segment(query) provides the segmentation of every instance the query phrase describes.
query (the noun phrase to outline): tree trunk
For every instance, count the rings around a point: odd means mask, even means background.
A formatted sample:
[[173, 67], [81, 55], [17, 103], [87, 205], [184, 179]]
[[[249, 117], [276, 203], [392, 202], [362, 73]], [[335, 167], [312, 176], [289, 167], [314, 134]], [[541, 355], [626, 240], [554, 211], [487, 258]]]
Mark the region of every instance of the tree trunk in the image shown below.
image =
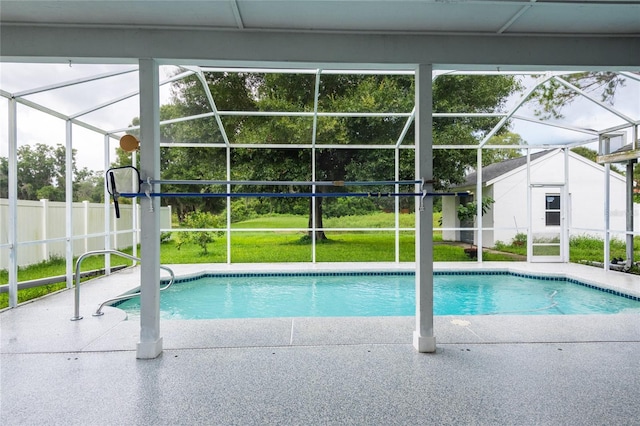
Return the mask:
[[[323, 220], [322, 205], [323, 197], [315, 197], [316, 200], [315, 205], [315, 229], [323, 228]], [[314, 218], [313, 211], [313, 196], [310, 200], [308, 228], [313, 228], [313, 222]], [[316, 230], [316, 241], [326, 240], [327, 238], [323, 230]], [[321, 186], [316, 187], [316, 192], [320, 193], [324, 192], [324, 188]], [[313, 231], [309, 230], [307, 234], [309, 238], [313, 238]]]

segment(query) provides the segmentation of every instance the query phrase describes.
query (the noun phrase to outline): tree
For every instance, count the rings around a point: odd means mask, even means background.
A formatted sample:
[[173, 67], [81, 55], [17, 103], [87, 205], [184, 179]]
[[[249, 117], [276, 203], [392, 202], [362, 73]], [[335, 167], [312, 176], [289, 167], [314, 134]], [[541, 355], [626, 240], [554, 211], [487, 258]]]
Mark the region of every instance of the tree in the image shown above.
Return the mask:
[[[484, 149], [482, 155], [482, 164], [485, 166], [511, 159], [517, 158], [522, 156], [522, 153], [520, 149], [508, 148], [494, 148], [492, 149]], [[487, 145], [523, 145], [526, 143], [519, 134], [513, 133], [508, 131], [498, 135], [493, 136], [488, 140]]]
[[[19, 199], [29, 200], [48, 199], [52, 201], [64, 201], [66, 189], [66, 148], [62, 145], [52, 146], [40, 143], [34, 145], [24, 145], [19, 147], [17, 151], [17, 182]], [[91, 200], [96, 200], [96, 194], [101, 193], [104, 186], [103, 181], [95, 176], [99, 174], [84, 168], [78, 172], [75, 159], [76, 152], [74, 149], [72, 153], [73, 171], [75, 178], [72, 186], [73, 190], [73, 201], [81, 201], [84, 194], [92, 193]], [[8, 158], [0, 158], [0, 197], [8, 199]], [[98, 197], [97, 202], [101, 201], [102, 197]]]
[[55, 189], [59, 187], [60, 182], [56, 181], [57, 174], [55, 165], [56, 157], [54, 147], [44, 144], [39, 143], [34, 146], [26, 145], [20, 146], [17, 151], [18, 198], [26, 200], [38, 200], [37, 192], [44, 187], [50, 187], [54, 190], [46, 190], [44, 191], [56, 196], [51, 201], [63, 201], [65, 198], [59, 198], [59, 192], [55, 195]]
[[[315, 153], [315, 179], [321, 181], [353, 180], [362, 175], [363, 168], [349, 167], [355, 163], [370, 165], [377, 162], [374, 151], [350, 149], [322, 148], [322, 145], [375, 144], [385, 144], [393, 146], [407, 118], [390, 117], [373, 119], [365, 117], [320, 117], [316, 130], [315, 138], [318, 148]], [[353, 111], [384, 112], [396, 110], [410, 111], [413, 104], [412, 80], [405, 77], [346, 75], [327, 75], [321, 79], [319, 107], [322, 111]], [[315, 78], [308, 75], [290, 75], [277, 74], [265, 76], [257, 91], [257, 106], [260, 110], [297, 111], [309, 111], [313, 110]], [[245, 156], [242, 160], [253, 161], [253, 179], [288, 180], [310, 180], [312, 176], [311, 150], [287, 150], [285, 144], [284, 149], [270, 150], [254, 159]], [[293, 120], [287, 116], [276, 119], [266, 119], [261, 122], [248, 123], [243, 137], [250, 141], [294, 141], [309, 144], [313, 136], [312, 120]], [[309, 228], [323, 228], [323, 206], [336, 200], [317, 197], [315, 201], [309, 200]], [[332, 187], [318, 186], [316, 192], [332, 191]], [[386, 174], [386, 179], [393, 175], [393, 161]], [[316, 238], [320, 240], [326, 238], [323, 231], [317, 231]], [[366, 179], [374, 179], [377, 177], [367, 174]], [[311, 207], [315, 205], [315, 213], [311, 214]], [[247, 150], [239, 154], [253, 154]], [[304, 188], [295, 188], [300, 192]]]
[[[472, 201], [465, 204], [458, 205], [457, 210], [457, 215], [460, 222], [461, 226], [464, 226], [464, 223], [470, 223], [474, 224], [477, 216], [477, 211], [478, 205], [477, 201]], [[486, 196], [481, 198], [481, 213], [483, 217], [488, 210], [496, 201], [492, 198]], [[466, 249], [465, 252], [470, 253]], [[471, 248], [474, 246], [471, 244]]]
[[[186, 243], [191, 243], [199, 245], [203, 255], [208, 254], [208, 244], [215, 242], [215, 237], [221, 235], [221, 231], [185, 231], [183, 232], [176, 232], [176, 247], [179, 251], [181, 246]], [[221, 224], [219, 218], [207, 212], [201, 211], [194, 211], [187, 214], [184, 220], [184, 224], [189, 228], [199, 229], [220, 228]]]
[[583, 146], [579, 146], [581, 147], [576, 147], [571, 149], [571, 151], [596, 163], [597, 151], [588, 148]]
[[[322, 144], [380, 144], [394, 146], [406, 122], [404, 117], [355, 117], [334, 116], [319, 118], [315, 136], [316, 143], [315, 166], [317, 180], [393, 180], [393, 156], [390, 150], [369, 150], [322, 148]], [[263, 150], [232, 148], [233, 179], [266, 180], [311, 180], [311, 150], [287, 149], [287, 143], [310, 143], [313, 136], [312, 119], [293, 117], [255, 117], [225, 116], [222, 121], [231, 144], [240, 143], [279, 143], [283, 148]], [[313, 111], [315, 76], [290, 74], [206, 73], [206, 79], [219, 110]], [[414, 82], [411, 76], [322, 75], [318, 104], [321, 111], [407, 112], [412, 109], [414, 102]], [[434, 110], [448, 112], [492, 112], [502, 107], [510, 94], [520, 86], [513, 76], [442, 76], [434, 81]], [[210, 179], [214, 176], [224, 179], [226, 159], [224, 150], [171, 148], [171, 152], [162, 152], [162, 179]], [[434, 140], [436, 144], [475, 145], [498, 121], [493, 118], [462, 118], [434, 121]], [[473, 150], [435, 150], [434, 161], [435, 188], [440, 189], [462, 182], [466, 170], [475, 164], [476, 156]], [[192, 78], [175, 85], [172, 103], [161, 111], [163, 119], [209, 112], [211, 108], [196, 78]], [[195, 142], [213, 141], [220, 137], [217, 124], [211, 119], [176, 123], [162, 130], [164, 141]], [[401, 150], [401, 180], [414, 179], [414, 160], [412, 150]], [[315, 228], [322, 228], [323, 204], [332, 201], [316, 198], [316, 205]], [[301, 200], [269, 199], [270, 205], [297, 209]], [[223, 207], [212, 202], [192, 200], [186, 210], [204, 207], [212, 211]], [[306, 191], [311, 188], [253, 188], [257, 191]], [[414, 135], [412, 127], [405, 139], [412, 143]], [[199, 186], [198, 190], [207, 191], [216, 189]], [[328, 187], [316, 187], [317, 191], [332, 190]], [[317, 238], [325, 238], [320, 232]]]
[[[458, 113], [464, 112], [479, 113], [500, 111], [504, 106], [509, 96], [516, 91], [521, 89], [518, 81], [512, 76], [445, 76], [437, 77], [433, 86], [434, 111]], [[476, 145], [499, 121], [495, 118], [456, 117], [434, 119], [433, 134], [435, 145], [451, 144], [456, 145]], [[476, 150], [434, 150], [434, 175], [436, 179], [435, 189], [445, 189], [463, 182], [467, 168], [476, 168]], [[504, 126], [495, 136], [499, 136], [508, 131], [508, 126]]]
[[[412, 109], [414, 102], [414, 82], [410, 76], [332, 75], [322, 77], [318, 104], [326, 111], [406, 112]], [[434, 110], [449, 112], [492, 112], [503, 105], [510, 93], [519, 88], [516, 80], [512, 77], [444, 76], [434, 81]], [[316, 180], [393, 180], [393, 156], [389, 150], [321, 149], [316, 150]], [[361, 117], [322, 117], [316, 132], [316, 143], [349, 144], [376, 144], [394, 146], [407, 119], [394, 117], [377, 118]], [[281, 76], [273, 77], [269, 76], [259, 88], [258, 108], [267, 109], [277, 105], [279, 110], [302, 110], [311, 108], [313, 91], [310, 84], [302, 84]], [[497, 119], [456, 118], [434, 121], [434, 140], [436, 144], [477, 144], [480, 138], [495, 126]], [[475, 164], [476, 152], [456, 150], [446, 151], [436, 150], [434, 156], [434, 174], [436, 178], [436, 188], [446, 188], [463, 180], [466, 169]], [[401, 180], [410, 180], [414, 178], [414, 164], [412, 151], [402, 151]], [[317, 229], [322, 227], [322, 205], [336, 201], [317, 199], [315, 205], [315, 215]], [[274, 160], [280, 164], [286, 164], [282, 157], [292, 155], [284, 152]], [[409, 143], [413, 142], [413, 129], [405, 136]], [[310, 129], [298, 126], [297, 131], [306, 131], [310, 136]], [[253, 168], [262, 172], [269, 167], [263, 166]], [[289, 126], [284, 131], [290, 133], [296, 126]], [[278, 133], [278, 129], [270, 128], [269, 134]], [[318, 233], [317, 238], [324, 238], [323, 233]]]
[[79, 201], [88, 201], [94, 203], [102, 203], [104, 200], [104, 173], [101, 171], [91, 171], [85, 167], [79, 171], [76, 179], [76, 183], [74, 186], [74, 200]]
[[[161, 180], [226, 180], [226, 150], [222, 148], [208, 148], [162, 147], [161, 152]], [[254, 84], [255, 75], [248, 73], [223, 73], [206, 73], [206, 80], [219, 110], [255, 110], [254, 101], [251, 88]], [[195, 75], [175, 82], [172, 88], [172, 98], [170, 104], [162, 106], [160, 110], [161, 120], [165, 120], [192, 116], [211, 112], [211, 106], [199, 80]], [[224, 141], [215, 117], [204, 117], [199, 119], [179, 122], [161, 127], [161, 139], [162, 143], [182, 142], [205, 143], [223, 143]], [[226, 206], [224, 198], [193, 198], [163, 198], [162, 203], [172, 205], [180, 220], [184, 220], [188, 213], [199, 210], [214, 212], [220, 212]], [[206, 185], [176, 185], [168, 184], [163, 186], [163, 192], [225, 192], [227, 187]], [[224, 118], [225, 130], [232, 140], [244, 125], [244, 118], [232, 116]], [[119, 150], [116, 166], [131, 164], [129, 154]], [[137, 125], [140, 119], [134, 118], [132, 124]]]

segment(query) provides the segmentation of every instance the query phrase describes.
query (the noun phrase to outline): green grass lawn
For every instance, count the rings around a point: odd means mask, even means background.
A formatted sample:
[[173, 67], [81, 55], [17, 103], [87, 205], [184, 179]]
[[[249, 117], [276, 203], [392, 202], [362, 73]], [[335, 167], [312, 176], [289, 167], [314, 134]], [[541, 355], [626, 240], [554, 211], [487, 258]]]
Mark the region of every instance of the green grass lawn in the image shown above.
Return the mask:
[[[582, 236], [577, 236], [570, 239], [569, 252], [570, 262], [577, 263], [588, 261], [595, 261], [602, 262], [604, 254], [604, 240], [597, 238]], [[624, 241], [617, 239], [610, 240], [610, 254], [611, 258], [626, 258], [626, 245]], [[500, 245], [499, 248], [502, 251], [526, 256], [527, 252], [527, 247], [524, 243], [523, 245]], [[640, 237], [634, 237], [634, 259], [640, 259]], [[557, 255], [557, 249], [553, 248], [549, 248], [549, 255]], [[538, 249], [545, 250], [544, 246]], [[547, 254], [542, 252], [536, 254]]]
[[[575, 263], [587, 260], [591, 260], [602, 261], [604, 250], [604, 240], [580, 236], [578, 237], [572, 237], [570, 243], [570, 261]], [[624, 241], [617, 239], [610, 240], [610, 256], [618, 258], [626, 258], [626, 245]], [[640, 237], [634, 237], [634, 259], [640, 259]]]
[[[320, 262], [365, 261], [395, 261], [395, 231], [373, 232], [369, 231], [353, 232], [331, 231], [331, 228], [393, 228], [395, 224], [395, 216], [386, 212], [362, 216], [349, 216], [325, 219], [323, 224], [328, 240], [319, 242], [316, 247], [316, 260]], [[240, 231], [232, 232], [231, 251], [231, 262], [236, 263], [307, 262], [312, 261], [312, 248], [302, 231], [288, 231], [265, 232]], [[226, 262], [226, 236], [222, 236], [208, 246], [208, 253], [204, 254], [198, 247], [183, 245], [178, 251], [172, 242], [161, 245], [161, 263], [210, 263]], [[287, 215], [272, 215], [247, 220], [233, 224], [231, 229], [298, 229], [307, 227], [309, 219], [305, 216]], [[414, 261], [415, 242], [413, 232], [405, 231], [400, 234], [400, 261]], [[404, 214], [399, 216], [401, 228], [413, 228], [415, 219], [414, 214]], [[437, 232], [434, 239], [441, 240], [441, 232]], [[437, 215], [433, 222], [438, 223]]]
[[[238, 232], [232, 234], [231, 249], [231, 262], [236, 263], [312, 262], [312, 246], [303, 232]], [[370, 232], [327, 232], [328, 240], [319, 242], [316, 246], [316, 260], [320, 262], [365, 261], [395, 261], [395, 241], [393, 232], [374, 233]], [[208, 253], [204, 254], [198, 245], [183, 245], [178, 251], [172, 241], [161, 245], [161, 263], [169, 264], [178, 263], [226, 263], [227, 237], [221, 237], [208, 246]], [[407, 232], [400, 235], [400, 245], [401, 261], [412, 261], [414, 257], [414, 237]]]
[[293, 215], [271, 215], [269, 216], [262, 216], [258, 218], [250, 219], [232, 224], [230, 228], [235, 229], [244, 228], [247, 229], [270, 228], [307, 228], [308, 220], [305, 216]]
[[[325, 218], [323, 221], [324, 228], [391, 228], [395, 227], [395, 218], [393, 213], [377, 213], [372, 215], [345, 216], [337, 218]], [[307, 228], [309, 219], [305, 216], [295, 215], [269, 215], [232, 224], [232, 229], [246, 228], [246, 229], [269, 228]], [[400, 214], [399, 218], [400, 228], [413, 228], [415, 221], [415, 214]], [[439, 214], [434, 216], [434, 224], [438, 223]]]
[[[58, 276], [66, 274], [66, 261], [62, 258], [56, 258], [49, 261], [25, 267], [18, 268], [18, 281], [20, 282], [33, 280], [43, 278]], [[18, 301], [19, 303], [51, 293], [66, 288], [66, 281], [58, 283], [26, 289], [18, 290]], [[81, 272], [96, 270], [100, 269], [104, 267], [104, 256], [95, 256], [86, 258], [82, 263], [81, 268]], [[132, 262], [126, 259], [114, 256], [111, 256], [110, 266], [132, 265]], [[8, 293], [0, 293], [0, 309], [8, 306]], [[0, 284], [7, 284], [9, 279], [7, 270], [0, 270]], [[76, 259], [73, 260], [75, 274], [75, 263]], [[127, 252], [131, 255], [131, 249]]]

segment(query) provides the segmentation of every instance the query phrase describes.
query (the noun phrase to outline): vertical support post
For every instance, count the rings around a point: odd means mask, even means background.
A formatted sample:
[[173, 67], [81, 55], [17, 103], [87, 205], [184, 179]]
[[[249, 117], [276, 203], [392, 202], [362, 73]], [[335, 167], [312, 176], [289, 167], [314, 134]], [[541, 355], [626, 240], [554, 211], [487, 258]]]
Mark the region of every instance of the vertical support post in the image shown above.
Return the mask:
[[[104, 250], [111, 250], [111, 237], [110, 232], [111, 228], [110, 219], [110, 198], [107, 190], [106, 189], [106, 177], [104, 181], [105, 182], [103, 191], [104, 197], [104, 214]], [[110, 168], [110, 143], [109, 134], [104, 136], [103, 152], [104, 168], [105, 172]], [[110, 264], [110, 254], [106, 253], [104, 259], [105, 275], [110, 275], [111, 271]]]
[[627, 162], [626, 171], [626, 265], [627, 269], [632, 267], [634, 260], [634, 238], [633, 234], [634, 228], [634, 213], [633, 190], [633, 173], [635, 160], [631, 160]]
[[569, 244], [570, 240], [569, 231], [569, 205], [570, 207], [569, 198], [569, 147], [563, 147], [564, 161], [564, 184], [561, 190], [561, 236], [561, 248], [560, 246], [561, 261], [565, 263], [570, 261], [570, 248]]
[[[138, 257], [138, 253], [139, 231], [140, 226], [139, 223], [139, 207], [138, 198], [134, 197], [132, 200], [132, 206], [131, 210], [132, 220], [132, 252], [134, 257]], [[138, 160], [137, 159], [137, 152], [134, 151], [131, 158], [133, 167], [137, 167]], [[114, 220], [117, 225], [117, 220], [114, 214]], [[116, 245], [116, 249], [120, 249], [118, 245]], [[116, 231], [117, 230], [117, 226], [115, 226]]]
[[604, 256], [603, 263], [605, 271], [609, 272], [610, 252], [610, 163], [605, 163], [604, 192]]
[[71, 120], [66, 120], [66, 135], [65, 158], [66, 167], [65, 182], [66, 239], [66, 288], [73, 288], [74, 282], [73, 278], [74, 268], [73, 261], [74, 249], [73, 226], [73, 155], [72, 132], [72, 124]]
[[[400, 224], [400, 197], [395, 197], [394, 203], [395, 201], [394, 215], [395, 221], [394, 225], [395, 229], [395, 262], [398, 263], [400, 262], [400, 230], [399, 232]], [[394, 178], [397, 182], [400, 180], [399, 175], [399, 167], [400, 169], [399, 160], [399, 147], [396, 146], [394, 151], [395, 155], [395, 160], [394, 165], [395, 171]], [[395, 192], [398, 193], [400, 192], [400, 185], [395, 184]]]
[[477, 239], [476, 243], [477, 251], [477, 262], [481, 263], [483, 259], [482, 246], [483, 248], [483, 188], [482, 165], [482, 148], [481, 146], [477, 148], [477, 162], [476, 199], [476, 230]]
[[17, 231], [18, 221], [17, 204], [18, 200], [17, 189], [17, 103], [14, 97], [8, 100], [8, 175], [8, 184], [9, 210], [8, 214], [9, 218], [8, 229], [9, 257], [9, 307], [16, 307], [18, 303], [18, 254]]
[[[162, 351], [162, 339], [160, 335], [159, 289], [160, 277], [159, 267], [160, 247], [160, 203], [157, 197], [150, 198], [142, 197], [140, 202], [141, 212], [141, 262], [140, 275], [141, 281], [140, 294], [140, 340], [137, 346], [137, 358], [142, 359], [156, 358]], [[152, 59], [139, 59], [140, 112], [140, 126], [141, 141], [140, 168], [143, 179], [150, 178], [157, 181], [160, 176], [160, 162], [159, 93], [159, 68], [157, 62]], [[159, 185], [155, 184], [149, 189], [153, 192], [159, 192]]]
[[89, 212], [90, 208], [89, 201], [83, 199], [82, 203], [83, 207], [83, 218], [84, 224], [83, 222], [84, 234], [84, 252], [89, 252], [89, 240], [88, 235], [90, 234], [89, 219]]
[[[231, 264], [231, 240], [232, 236], [231, 231], [231, 197], [227, 197], [226, 200], [227, 211], [226, 226], [226, 234], [227, 238], [226, 247], [226, 254], [227, 264]], [[226, 147], [226, 177], [227, 181], [231, 181], [231, 149], [228, 144]], [[231, 193], [232, 188], [230, 184], [227, 184], [227, 193]]]
[[[113, 233], [113, 245], [114, 249], [118, 250], [119, 248], [119, 243], [118, 239], [119, 235], [118, 232], [119, 230], [118, 225], [118, 221], [115, 215], [115, 214], [111, 216], [111, 217]], [[136, 248], [135, 244], [133, 247], [133, 256], [137, 257]]]
[[[311, 175], [311, 179], [314, 183], [317, 179], [316, 172], [316, 143], [318, 118], [319, 98], [320, 84], [322, 69], [317, 69], [315, 77], [314, 94], [314, 112], [312, 128], [311, 153], [311, 167], [312, 171]], [[317, 259], [316, 242], [317, 244], [316, 225], [316, 204], [318, 201], [316, 197], [311, 197], [311, 218], [312, 224], [311, 228], [312, 236], [312, 263], [316, 263]], [[317, 188], [316, 185], [312, 185], [312, 193], [316, 193]]]
[[[317, 198], [312, 196], [311, 199], [311, 219], [312, 227], [311, 225], [312, 239], [312, 263], [316, 263], [316, 244], [317, 240], [316, 229], [316, 208]], [[314, 143], [311, 148], [312, 174], [312, 181], [315, 182], [316, 180], [316, 148]], [[312, 189], [312, 193], [316, 193], [317, 188], [314, 183], [311, 188]]]
[[44, 242], [42, 244], [42, 250], [41, 257], [44, 262], [49, 261], [48, 244], [46, 241], [49, 236], [48, 228], [49, 208], [49, 199], [41, 199], [40, 201], [42, 209], [41, 225], [42, 233], [41, 238]]
[[532, 198], [531, 175], [531, 149], [527, 147], [526, 152], [526, 162], [527, 166], [526, 171], [527, 195], [527, 206], [526, 210], [527, 218], [527, 262], [532, 262], [533, 252], [533, 245], [532, 212]]
[[[426, 197], [422, 199], [416, 198], [416, 233], [415, 244], [416, 270], [415, 274], [416, 284], [416, 327], [413, 338], [413, 344], [418, 352], [435, 352], [436, 348], [433, 326], [434, 319], [433, 314], [433, 202], [432, 197]], [[433, 176], [432, 119], [432, 66], [422, 64], [417, 66], [415, 74], [415, 105], [416, 109], [415, 132], [415, 146], [416, 178], [431, 181]], [[421, 190], [432, 191], [432, 185], [425, 183]]]
[[[633, 177], [634, 165], [637, 160], [627, 162], [626, 179], [626, 232], [627, 230], [626, 239], [626, 267], [630, 269], [635, 260], [634, 257], [634, 237], [633, 233], [634, 229], [634, 210], [633, 187]], [[632, 149], [637, 149], [638, 139], [638, 125], [634, 125], [632, 129]]]

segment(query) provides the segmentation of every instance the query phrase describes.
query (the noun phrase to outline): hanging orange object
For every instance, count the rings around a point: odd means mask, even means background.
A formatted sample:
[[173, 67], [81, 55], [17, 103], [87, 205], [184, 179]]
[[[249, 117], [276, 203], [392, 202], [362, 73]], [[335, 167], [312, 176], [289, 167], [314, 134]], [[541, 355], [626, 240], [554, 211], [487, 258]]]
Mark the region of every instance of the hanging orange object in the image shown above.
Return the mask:
[[139, 147], [139, 143], [138, 139], [134, 136], [129, 134], [127, 134], [120, 138], [120, 148], [124, 150], [126, 152], [132, 152], [136, 151]]

